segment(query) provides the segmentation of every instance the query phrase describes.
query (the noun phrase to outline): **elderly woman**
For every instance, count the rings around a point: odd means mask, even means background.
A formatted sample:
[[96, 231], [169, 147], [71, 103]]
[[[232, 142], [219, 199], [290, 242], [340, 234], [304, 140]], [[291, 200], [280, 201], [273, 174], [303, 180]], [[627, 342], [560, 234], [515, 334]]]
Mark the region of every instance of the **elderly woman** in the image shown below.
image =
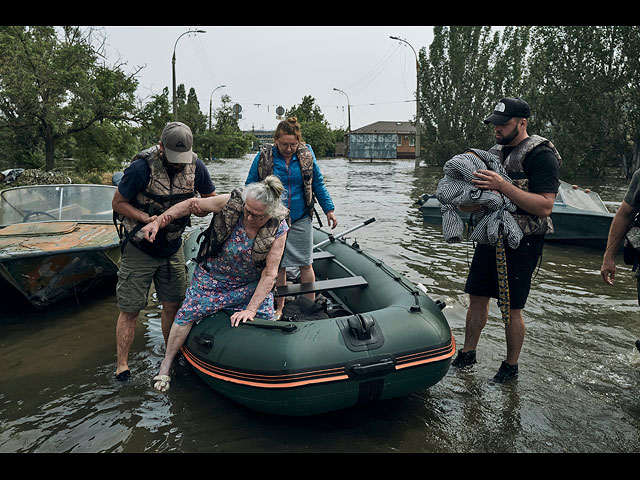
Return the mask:
[[274, 320], [274, 299], [272, 290], [277, 278], [278, 268], [284, 249], [288, 228], [287, 220], [288, 210], [279, 202], [284, 188], [277, 177], [270, 176], [263, 180], [226, 194], [213, 197], [190, 199], [175, 205], [141, 230], [148, 241], [154, 241], [157, 231], [172, 220], [194, 213], [213, 212], [213, 217], [201, 243], [197, 266], [183, 302], [171, 328], [164, 359], [155, 380], [154, 388], [165, 393], [169, 388], [171, 379], [169, 375], [171, 366], [177, 352], [187, 338], [193, 324], [205, 316], [223, 309], [236, 310], [231, 317], [231, 326], [235, 327], [257, 317]]
[[[328, 223], [332, 229], [336, 227], [338, 222], [334, 210], [334, 204], [324, 184], [323, 177], [311, 146], [305, 143], [301, 135], [301, 127], [296, 117], [291, 117], [278, 123], [274, 136], [274, 145], [265, 145], [255, 157], [246, 180], [246, 185], [272, 174], [277, 176], [285, 187], [284, 203], [291, 210], [291, 229], [278, 275], [277, 286], [286, 285], [286, 267], [299, 268], [301, 283], [316, 281], [312, 263], [313, 235], [311, 214], [316, 199], [326, 216]], [[285, 300], [280, 296], [277, 300], [277, 318], [281, 315]], [[308, 294], [307, 297], [313, 298], [313, 294]]]

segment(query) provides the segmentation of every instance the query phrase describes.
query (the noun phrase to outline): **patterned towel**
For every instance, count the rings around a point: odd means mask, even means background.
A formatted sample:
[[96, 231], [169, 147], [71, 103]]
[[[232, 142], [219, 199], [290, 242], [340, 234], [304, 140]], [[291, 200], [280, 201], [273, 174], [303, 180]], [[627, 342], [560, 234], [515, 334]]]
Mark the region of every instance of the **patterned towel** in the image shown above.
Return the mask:
[[486, 208], [473, 215], [477, 222], [469, 238], [474, 242], [496, 246], [496, 259], [498, 278], [499, 304], [504, 324], [510, 324], [510, 299], [508, 283], [505, 242], [512, 248], [517, 248], [524, 234], [511, 213], [516, 212], [516, 207], [510, 199], [497, 192], [479, 189], [470, 181], [475, 178], [473, 172], [479, 169], [489, 169], [498, 173], [507, 181], [511, 181], [498, 159], [487, 151], [471, 149], [454, 157], [445, 163], [444, 168], [445, 177], [439, 182], [436, 192], [436, 197], [441, 203], [443, 235], [448, 244], [462, 241], [465, 224], [458, 213], [457, 207], [463, 205], [482, 205]]
[[494, 191], [480, 189], [470, 182], [475, 178], [473, 172], [480, 169], [490, 169], [500, 174], [503, 178], [511, 183], [510, 179], [497, 158], [488, 152], [477, 149], [469, 149], [446, 162], [444, 166], [445, 177], [440, 180], [436, 192], [436, 197], [441, 204], [443, 232], [443, 236], [448, 243], [456, 243], [463, 240], [464, 224], [456, 207], [466, 205], [483, 205], [485, 209], [473, 215], [477, 222], [469, 239], [475, 242], [484, 244], [495, 245], [498, 240], [500, 229], [504, 239], [511, 248], [517, 248], [523, 235], [522, 231], [511, 213], [516, 212], [516, 207], [510, 199]]

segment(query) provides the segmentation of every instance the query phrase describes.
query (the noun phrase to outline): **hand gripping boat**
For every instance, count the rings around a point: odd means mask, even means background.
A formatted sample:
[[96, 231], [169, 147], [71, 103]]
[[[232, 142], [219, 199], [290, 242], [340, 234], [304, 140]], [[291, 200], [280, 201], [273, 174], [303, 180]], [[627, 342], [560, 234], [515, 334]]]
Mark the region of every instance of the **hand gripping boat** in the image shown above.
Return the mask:
[[[316, 228], [314, 232], [314, 268], [317, 281], [307, 284], [295, 284], [278, 288], [275, 295], [292, 297], [313, 291], [329, 305], [323, 318], [295, 315], [284, 321], [254, 320], [233, 329], [230, 325], [230, 312], [222, 311], [205, 318], [193, 327], [181, 351], [201, 378], [217, 392], [247, 407], [267, 413], [293, 416], [312, 415], [406, 395], [428, 388], [442, 379], [448, 370], [456, 345], [449, 326], [441, 311], [444, 305], [433, 301], [420, 289], [380, 261], [368, 255], [358, 247]], [[197, 253], [197, 230], [185, 241], [185, 253], [189, 259]]]

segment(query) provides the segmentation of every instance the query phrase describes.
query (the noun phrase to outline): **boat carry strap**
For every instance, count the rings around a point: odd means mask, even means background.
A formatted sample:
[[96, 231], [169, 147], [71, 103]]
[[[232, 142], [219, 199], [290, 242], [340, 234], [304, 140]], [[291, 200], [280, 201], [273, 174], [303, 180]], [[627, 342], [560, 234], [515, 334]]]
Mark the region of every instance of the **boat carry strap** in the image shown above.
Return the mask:
[[246, 322], [241, 324], [242, 325], [250, 326], [255, 328], [259, 328], [275, 330], [280, 330], [286, 333], [294, 332], [298, 327], [293, 323], [279, 324], [275, 324], [277, 323], [271, 324], [257, 323], [254, 321], [250, 322]]

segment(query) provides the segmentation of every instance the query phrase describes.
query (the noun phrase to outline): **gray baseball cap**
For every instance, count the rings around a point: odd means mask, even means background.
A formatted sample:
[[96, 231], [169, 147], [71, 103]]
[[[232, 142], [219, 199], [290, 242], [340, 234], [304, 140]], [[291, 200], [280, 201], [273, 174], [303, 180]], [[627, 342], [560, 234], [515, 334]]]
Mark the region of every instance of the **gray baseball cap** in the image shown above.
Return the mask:
[[167, 160], [172, 163], [185, 164], [192, 163], [192, 158], [193, 154], [192, 150], [193, 140], [192, 132], [188, 126], [180, 122], [169, 122], [163, 130], [161, 139], [163, 147]]

